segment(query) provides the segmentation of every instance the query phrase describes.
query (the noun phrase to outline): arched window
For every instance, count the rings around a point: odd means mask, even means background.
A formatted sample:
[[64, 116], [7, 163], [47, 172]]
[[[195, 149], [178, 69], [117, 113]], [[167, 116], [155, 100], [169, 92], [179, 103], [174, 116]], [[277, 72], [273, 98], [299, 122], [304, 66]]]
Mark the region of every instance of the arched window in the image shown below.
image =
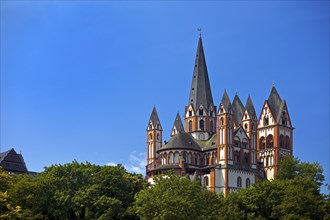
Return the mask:
[[290, 138], [291, 137], [287, 136], [285, 137], [286, 149], [290, 149], [291, 147], [291, 143]]
[[264, 137], [261, 137], [259, 140], [259, 148], [262, 149], [260, 150], [265, 149], [266, 145], [266, 141]]
[[157, 140], [159, 140], [159, 133], [157, 133]]
[[152, 138], [152, 133], [149, 134], [149, 139], [152, 140], [153, 136]]
[[274, 147], [273, 144], [273, 136], [272, 135], [268, 135], [267, 137], [266, 148], [273, 148]]
[[249, 188], [251, 183], [250, 184], [250, 179], [248, 177], [246, 180], [246, 188]]
[[243, 148], [246, 149], [248, 149], [249, 148], [247, 140], [246, 140], [244, 137], [243, 141], [242, 145], [243, 143]]
[[248, 126], [248, 124], [246, 122], [244, 125], [244, 128], [247, 132]]
[[190, 132], [192, 132], [192, 123], [191, 119], [188, 123], [189, 131]]
[[263, 121], [263, 125], [265, 126], [269, 125], [269, 121], [268, 116], [264, 116]]
[[214, 128], [213, 120], [211, 120], [210, 123], [210, 132], [213, 132], [213, 126]]
[[172, 164], [174, 163], [174, 156], [172, 152], [170, 152], [169, 157], [169, 163]]
[[192, 116], [192, 110], [189, 110], [189, 116]]
[[281, 133], [279, 140], [280, 138], [280, 148], [285, 148], [284, 137], [283, 133], [282, 135]]
[[217, 158], [215, 153], [213, 153], [212, 156], [212, 163], [215, 164], [217, 163]]
[[182, 152], [184, 162], [188, 162], [187, 159], [187, 154], [184, 150], [184, 152]]
[[207, 165], [209, 165], [209, 156], [207, 153], [204, 157], [204, 163], [205, 167]]
[[165, 165], [166, 163], [167, 158], [167, 154], [165, 153], [164, 152], [162, 159], [162, 164]]
[[209, 179], [206, 175], [204, 178], [204, 184], [205, 186], [209, 186]]
[[201, 131], [204, 131], [204, 121], [202, 118], [199, 122], [199, 126]]
[[220, 119], [220, 126], [223, 126], [224, 124], [224, 118], [222, 116]]
[[286, 113], [284, 110], [282, 113], [282, 123], [283, 125], [287, 125], [287, 118]]
[[179, 162], [179, 154], [180, 153], [176, 152], [174, 154], [174, 163], [178, 164]]
[[240, 176], [237, 178], [237, 187], [242, 187], [242, 180]]
[[203, 109], [199, 109], [199, 115], [202, 116], [203, 114]]
[[228, 127], [232, 127], [230, 126], [232, 125], [231, 118], [228, 118]]

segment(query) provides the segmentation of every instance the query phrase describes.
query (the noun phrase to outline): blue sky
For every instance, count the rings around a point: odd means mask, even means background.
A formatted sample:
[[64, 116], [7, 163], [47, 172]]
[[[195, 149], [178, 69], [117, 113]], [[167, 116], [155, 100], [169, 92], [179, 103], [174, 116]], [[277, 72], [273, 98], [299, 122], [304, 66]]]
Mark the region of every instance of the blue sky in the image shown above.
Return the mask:
[[153, 106], [156, 106], [164, 131], [163, 139], [167, 140], [177, 112], [182, 116], [188, 99], [198, 38], [197, 28], [202, 28], [203, 43], [214, 101], [218, 106], [225, 88], [232, 100], [236, 91], [244, 104], [250, 93], [258, 115], [274, 81], [281, 98], [286, 100], [294, 127], [294, 154], [303, 161], [318, 162], [324, 167], [326, 178], [329, 183], [329, 1], [216, 1], [168, 2], [52, 1], [1, 1], [1, 152], [13, 147], [23, 155], [29, 170], [41, 172], [46, 165], [68, 163], [75, 159], [80, 162], [88, 161], [100, 165], [122, 163], [131, 171], [140, 172], [145, 162], [146, 138], [145, 131]]

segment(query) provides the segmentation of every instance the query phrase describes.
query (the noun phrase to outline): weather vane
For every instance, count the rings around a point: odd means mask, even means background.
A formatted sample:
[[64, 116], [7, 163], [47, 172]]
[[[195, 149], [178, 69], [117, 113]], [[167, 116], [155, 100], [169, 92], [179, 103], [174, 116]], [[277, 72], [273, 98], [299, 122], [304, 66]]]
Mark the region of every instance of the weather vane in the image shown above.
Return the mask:
[[201, 37], [201, 35], [202, 29], [200, 28], [198, 28], [197, 30], [199, 33]]

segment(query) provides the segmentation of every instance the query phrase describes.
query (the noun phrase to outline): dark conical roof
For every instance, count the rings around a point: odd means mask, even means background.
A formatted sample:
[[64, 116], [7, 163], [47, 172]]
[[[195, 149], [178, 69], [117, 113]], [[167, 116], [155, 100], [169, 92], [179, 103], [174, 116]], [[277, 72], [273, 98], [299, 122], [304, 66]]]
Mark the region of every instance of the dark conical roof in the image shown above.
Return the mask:
[[159, 129], [161, 130], [162, 129], [160, 121], [158, 116], [157, 111], [155, 107], [154, 106], [149, 120], [149, 122], [150, 120], [153, 128], [157, 128], [157, 125], [159, 125]]
[[230, 111], [232, 107], [231, 108], [231, 103], [228, 95], [226, 91], [227, 90], [225, 90], [221, 101], [219, 106], [221, 106], [221, 104], [223, 105], [225, 112], [229, 112]]
[[278, 114], [280, 114], [280, 112], [279, 110], [282, 105], [282, 100], [276, 89], [274, 85], [273, 86], [267, 101], [269, 105], [271, 111], [275, 119], [279, 118], [278, 117]]
[[241, 124], [241, 121], [243, 117], [244, 107], [244, 106], [241, 101], [238, 95], [236, 94], [232, 103], [233, 117], [236, 124], [236, 126], [240, 126], [238, 125]]
[[256, 114], [254, 106], [252, 101], [250, 97], [250, 95], [249, 95], [246, 103], [245, 108], [246, 109], [249, 116], [249, 118], [253, 119], [254, 115], [256, 118]]
[[195, 140], [191, 134], [183, 132], [180, 133], [180, 132], [170, 138], [170, 140], [166, 144], [162, 146], [161, 150], [174, 149], [187, 149], [196, 150], [200, 151], [201, 149], [199, 145]]
[[190, 93], [188, 104], [192, 104], [195, 110], [197, 110], [201, 104], [207, 109], [210, 107], [211, 103], [213, 104], [213, 100], [212, 95], [207, 69], [201, 37], [200, 36], [198, 43], [198, 45], [196, 57], [194, 69], [192, 81]]
[[184, 128], [182, 123], [181, 118], [179, 114], [180, 113], [177, 113], [173, 126], [172, 130], [175, 128], [177, 132], [184, 132]]

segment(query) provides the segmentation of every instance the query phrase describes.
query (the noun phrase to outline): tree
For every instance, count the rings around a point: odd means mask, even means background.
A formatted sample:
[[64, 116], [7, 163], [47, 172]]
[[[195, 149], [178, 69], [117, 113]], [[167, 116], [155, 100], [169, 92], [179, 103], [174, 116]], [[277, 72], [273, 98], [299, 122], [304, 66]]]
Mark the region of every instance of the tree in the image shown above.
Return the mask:
[[12, 182], [12, 176], [5, 172], [1, 166], [0, 169], [0, 219], [15, 219], [21, 217], [21, 207], [19, 206], [13, 206], [8, 200], [9, 197], [7, 192], [8, 188]]
[[154, 176], [155, 184], [139, 192], [135, 197], [136, 199], [135, 206], [138, 216], [142, 219], [216, 219], [217, 211], [221, 205], [223, 198], [212, 192], [211, 192], [201, 185], [199, 180], [191, 180], [188, 178], [171, 174], [167, 175]]
[[141, 175], [127, 173], [123, 166], [119, 165], [115, 166], [100, 166], [87, 163], [80, 163], [73, 161], [72, 163], [63, 165], [53, 165], [47, 168], [35, 178], [28, 176], [15, 176], [16, 180], [9, 190], [10, 199], [13, 203], [21, 206], [23, 210], [23, 218], [27, 219], [31, 218], [36, 219], [133, 219], [137, 217], [132, 210], [134, 199], [134, 195], [144, 187], [145, 183]]
[[305, 178], [308, 178], [313, 180], [320, 186], [322, 185], [324, 180], [323, 169], [318, 162], [312, 163], [313, 164], [306, 162], [300, 162], [300, 160], [299, 159], [292, 156], [285, 156], [280, 162], [279, 166], [280, 168], [276, 178], [281, 179], [293, 179], [298, 176]]

